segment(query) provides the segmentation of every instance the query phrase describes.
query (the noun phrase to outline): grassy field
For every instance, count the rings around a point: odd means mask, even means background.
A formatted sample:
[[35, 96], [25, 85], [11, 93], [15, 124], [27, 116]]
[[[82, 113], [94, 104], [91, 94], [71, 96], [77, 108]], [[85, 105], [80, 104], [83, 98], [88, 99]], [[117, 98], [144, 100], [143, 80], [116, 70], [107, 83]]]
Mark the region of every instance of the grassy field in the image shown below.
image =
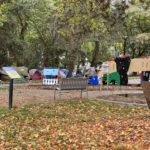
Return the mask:
[[121, 106], [105, 103], [99, 101], [93, 100], [71, 100], [73, 101], [52, 102], [54, 103], [25, 106], [21, 108], [15, 108], [10, 111], [6, 109], [0, 109], [0, 149], [11, 149], [24, 150], [28, 149], [43, 150], [104, 150], [150, 150], [150, 114], [148, 108], [139, 107], [135, 107]]

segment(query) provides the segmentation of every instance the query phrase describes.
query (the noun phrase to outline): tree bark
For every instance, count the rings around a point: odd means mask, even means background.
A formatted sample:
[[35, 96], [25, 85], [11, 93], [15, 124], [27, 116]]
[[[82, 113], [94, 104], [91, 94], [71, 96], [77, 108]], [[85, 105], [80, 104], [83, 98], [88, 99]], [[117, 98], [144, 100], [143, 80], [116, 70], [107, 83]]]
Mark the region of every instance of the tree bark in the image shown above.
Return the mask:
[[140, 58], [141, 54], [141, 49], [139, 45], [139, 50], [138, 55]]
[[132, 52], [132, 58], [136, 57], [135, 56], [135, 49], [133, 49]]
[[131, 44], [130, 47], [132, 50], [132, 58], [135, 58], [135, 54], [136, 50], [135, 44]]
[[69, 70], [68, 77], [71, 77], [72, 75], [73, 70], [75, 65], [76, 57], [76, 53], [75, 55], [76, 51], [77, 50], [73, 50], [67, 55], [67, 59], [66, 68]]
[[79, 44], [76, 37], [75, 36], [71, 36], [69, 40], [70, 45], [69, 46], [67, 54], [66, 52], [67, 56], [66, 54], [66, 61], [67, 59], [66, 64], [66, 68], [69, 70], [68, 77], [71, 77], [72, 75], [73, 70], [75, 66], [75, 65], [78, 55], [77, 56]]
[[23, 40], [24, 40], [24, 37], [27, 30], [28, 24], [27, 22], [29, 18], [26, 16], [26, 20], [24, 20], [22, 16], [19, 12], [20, 11], [16, 10], [16, 14], [18, 18], [20, 25], [21, 29], [20, 30], [20, 39]]
[[93, 58], [92, 56], [91, 66], [96, 66], [97, 62], [98, 64], [99, 58], [99, 49], [100, 45], [99, 41], [95, 41], [95, 48], [93, 52]]

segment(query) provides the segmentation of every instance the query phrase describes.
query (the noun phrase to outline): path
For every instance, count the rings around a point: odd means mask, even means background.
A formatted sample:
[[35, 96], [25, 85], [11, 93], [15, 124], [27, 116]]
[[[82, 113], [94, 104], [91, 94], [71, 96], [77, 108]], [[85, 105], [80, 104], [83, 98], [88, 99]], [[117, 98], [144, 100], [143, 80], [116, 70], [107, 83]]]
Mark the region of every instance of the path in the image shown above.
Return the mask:
[[[43, 89], [40, 87], [33, 86], [35, 87], [30, 86], [27, 84], [23, 84], [15, 86], [14, 93], [14, 105], [18, 107], [19, 105], [19, 107], [24, 105], [42, 103], [47, 103], [51, 101], [53, 101], [54, 91], [49, 89]], [[101, 99], [113, 101], [130, 102], [134, 103], [136, 102], [144, 104], [146, 104], [146, 101], [142, 91], [141, 88], [138, 88], [134, 90], [130, 89], [132, 88], [126, 89], [121, 88], [123, 89], [121, 90], [116, 89], [114, 90], [112, 89], [101, 91], [94, 89], [90, 89], [93, 90], [88, 92], [89, 98], [90, 99]], [[7, 107], [8, 105], [8, 89], [6, 88], [2, 89], [0, 89], [0, 107]], [[64, 92], [62, 92], [62, 97], [61, 95], [62, 100], [77, 99], [79, 99], [80, 95], [80, 91], [69, 91], [68, 93]], [[128, 96], [130, 97], [126, 97], [117, 95], [115, 94], [122, 94], [120, 95], [129, 94], [131, 93], [133, 94]], [[83, 97], [87, 98], [86, 97], [86, 92], [83, 92]]]

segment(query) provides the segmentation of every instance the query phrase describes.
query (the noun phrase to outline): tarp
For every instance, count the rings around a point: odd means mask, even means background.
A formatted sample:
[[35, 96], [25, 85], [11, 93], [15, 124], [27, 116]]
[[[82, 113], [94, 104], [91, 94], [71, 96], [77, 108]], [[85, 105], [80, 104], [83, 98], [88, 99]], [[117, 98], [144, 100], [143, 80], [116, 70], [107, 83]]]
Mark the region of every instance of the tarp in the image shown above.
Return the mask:
[[[146, 57], [144, 58], [139, 58], [131, 59], [131, 61], [128, 72], [139, 72], [146, 71], [150, 71], [150, 57]], [[115, 61], [108, 61], [103, 64], [105, 64], [109, 65], [108, 66], [108, 73], [116, 72], [117, 71], [116, 66], [116, 65]], [[101, 68], [103, 70], [101, 71], [105, 70], [104, 72], [106, 72], [107, 71], [107, 67]]]
[[117, 72], [116, 66], [116, 62], [112, 61], [108, 61], [107, 64], [108, 62], [109, 70], [108, 68], [109, 72], [110, 73]]
[[57, 76], [62, 78], [66, 78], [68, 73], [68, 70], [66, 69], [60, 69], [56, 68], [58, 69], [54, 68], [55, 69], [51, 68], [44, 68], [43, 73], [44, 76]]
[[9, 80], [10, 80], [9, 76], [6, 74], [7, 73], [2, 70], [0, 70], [0, 80], [4, 81]]
[[43, 75], [46, 76], [50, 75], [53, 76], [57, 76], [58, 74], [58, 69], [51, 69], [45, 68], [43, 71]]
[[2, 70], [0, 70], [0, 75], [7, 75], [6, 72], [5, 72]]
[[15, 69], [20, 75], [24, 76], [28, 76], [28, 68], [24, 66], [20, 66], [22, 67], [12, 67], [15, 68]]
[[117, 71], [116, 66], [116, 65], [115, 61], [106, 61], [108, 62], [104, 62], [102, 65], [101, 69], [103, 73], [112, 73]]
[[69, 72], [67, 69], [59, 69], [65, 74], [66, 78]]
[[147, 58], [136, 58], [131, 60], [130, 66], [128, 72], [137, 72], [146, 71], [150, 71], [150, 57], [145, 57]]
[[3, 67], [3, 69], [6, 73], [11, 79], [17, 79], [21, 78], [21, 77], [13, 67]]
[[59, 69], [58, 72], [58, 77], [62, 78], [66, 78], [68, 73], [67, 70], [64, 69], [64, 70]]

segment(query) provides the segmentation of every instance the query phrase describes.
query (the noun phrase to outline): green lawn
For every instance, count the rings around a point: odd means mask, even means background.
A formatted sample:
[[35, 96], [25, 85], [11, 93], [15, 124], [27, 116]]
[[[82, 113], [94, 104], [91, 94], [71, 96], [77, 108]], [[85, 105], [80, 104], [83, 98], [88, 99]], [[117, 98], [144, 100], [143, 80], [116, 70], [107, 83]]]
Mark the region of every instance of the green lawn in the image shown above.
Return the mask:
[[20, 108], [16, 108], [10, 111], [6, 109], [0, 109], [0, 149], [19, 149], [26, 150], [24, 149], [47, 150], [59, 150], [57, 149], [63, 150], [72, 149], [81, 150], [79, 149], [90, 150], [109, 149], [120, 150], [148, 150], [150, 147], [150, 116], [148, 108], [138, 107], [132, 107], [115, 105], [102, 102], [94, 100], [85, 100], [81, 101], [77, 100], [70, 101], [65, 101], [46, 104], [34, 105], [27, 106]]

